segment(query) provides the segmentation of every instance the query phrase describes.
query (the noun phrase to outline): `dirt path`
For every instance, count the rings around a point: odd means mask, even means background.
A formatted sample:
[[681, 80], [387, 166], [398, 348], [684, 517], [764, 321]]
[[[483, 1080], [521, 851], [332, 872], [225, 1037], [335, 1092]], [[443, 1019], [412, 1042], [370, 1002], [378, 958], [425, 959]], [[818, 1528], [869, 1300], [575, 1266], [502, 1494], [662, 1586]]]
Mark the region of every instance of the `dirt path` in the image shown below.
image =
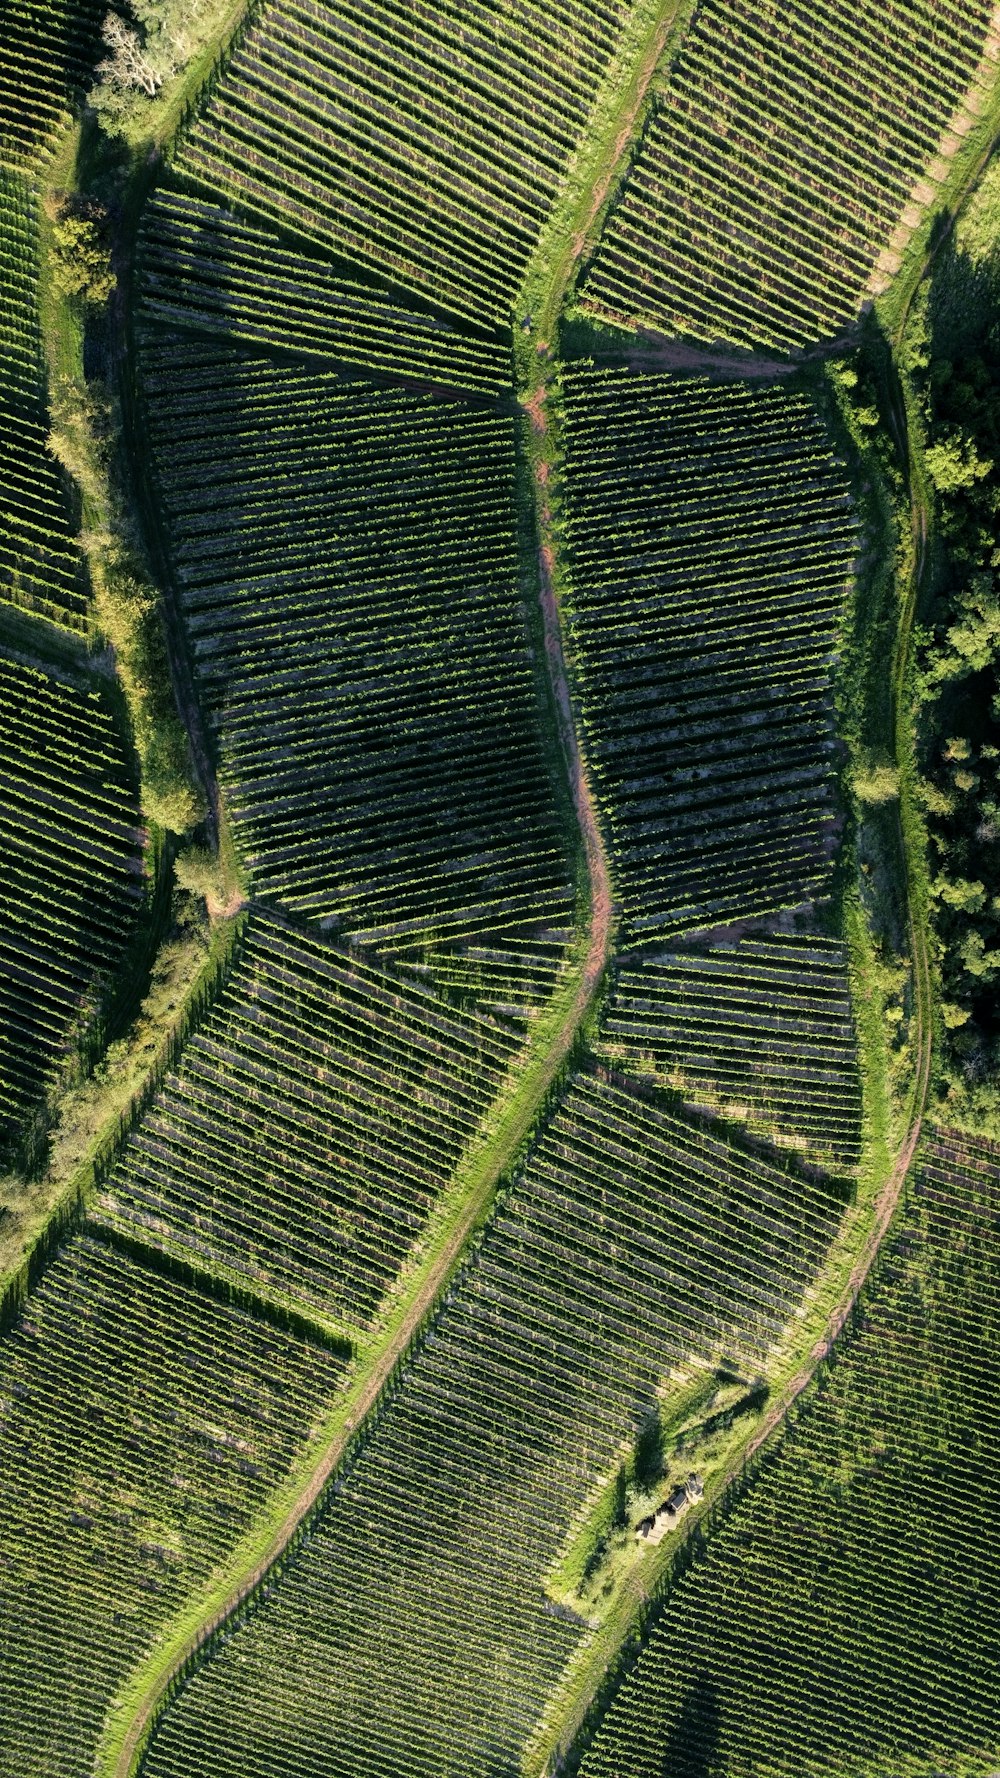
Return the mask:
[[[546, 1051], [534, 1067], [530, 1095], [522, 1098], [488, 1143], [488, 1157], [462, 1207], [382, 1346], [371, 1354], [363, 1374], [346, 1395], [339, 1424], [253, 1564], [235, 1577], [228, 1593], [192, 1633], [164, 1656], [155, 1658], [122, 1740], [97, 1769], [111, 1778], [132, 1778], [157, 1714], [179, 1676], [226, 1621], [248, 1601], [292, 1543], [346, 1455], [359, 1426], [373, 1410], [463, 1258], [469, 1239], [488, 1211], [499, 1182], [515, 1158], [564, 1062], [601, 984], [610, 951], [614, 912], [610, 879], [595, 807], [577, 737], [553, 575], [552, 544], [545, 540], [539, 551], [545, 655], [559, 732], [559, 742], [566, 761], [589, 880], [590, 912], [586, 951], [574, 994]], [[543, 524], [542, 536], [547, 537], [549, 514], [544, 463], [539, 465], [537, 488]], [[527, 404], [537, 430], [545, 432], [544, 395]]]

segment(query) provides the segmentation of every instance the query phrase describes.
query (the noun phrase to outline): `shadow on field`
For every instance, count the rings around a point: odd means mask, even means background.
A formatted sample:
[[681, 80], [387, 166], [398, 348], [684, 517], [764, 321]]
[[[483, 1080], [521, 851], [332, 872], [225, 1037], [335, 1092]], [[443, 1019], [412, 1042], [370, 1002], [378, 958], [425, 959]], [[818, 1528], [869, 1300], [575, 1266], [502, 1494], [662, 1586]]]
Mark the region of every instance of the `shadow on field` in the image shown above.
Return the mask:
[[707, 1673], [699, 1673], [693, 1681], [666, 1744], [660, 1778], [714, 1778], [719, 1770], [718, 1760], [721, 1725], [721, 1715], [714, 1682]]

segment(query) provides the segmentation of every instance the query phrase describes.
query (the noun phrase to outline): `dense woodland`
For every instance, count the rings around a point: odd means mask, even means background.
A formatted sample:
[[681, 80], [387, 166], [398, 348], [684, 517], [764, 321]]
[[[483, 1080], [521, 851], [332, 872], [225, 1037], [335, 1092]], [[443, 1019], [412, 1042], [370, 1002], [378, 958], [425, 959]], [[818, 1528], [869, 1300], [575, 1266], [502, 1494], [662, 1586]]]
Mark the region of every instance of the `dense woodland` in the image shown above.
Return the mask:
[[919, 645], [920, 744], [932, 854], [935, 919], [942, 949], [942, 1080], [947, 1114], [994, 1133], [1000, 1132], [1000, 580], [1000, 182], [992, 172], [942, 250], [909, 332], [907, 356], [919, 395], [927, 439], [926, 466], [934, 491], [936, 541]]

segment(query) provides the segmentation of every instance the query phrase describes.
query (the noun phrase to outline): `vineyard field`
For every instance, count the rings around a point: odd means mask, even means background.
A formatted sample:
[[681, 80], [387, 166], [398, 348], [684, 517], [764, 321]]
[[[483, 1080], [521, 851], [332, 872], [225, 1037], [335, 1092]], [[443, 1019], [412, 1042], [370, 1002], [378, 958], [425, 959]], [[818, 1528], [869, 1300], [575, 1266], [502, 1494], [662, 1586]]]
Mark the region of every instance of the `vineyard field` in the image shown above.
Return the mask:
[[795, 1174], [664, 1112], [632, 1091], [580, 1074], [564, 1097], [521, 1180], [500, 1206], [480, 1247], [356, 1459], [339, 1481], [316, 1531], [271, 1597], [194, 1677], [161, 1724], [148, 1759], [149, 1778], [398, 1773], [479, 1777], [517, 1769], [519, 1752], [571, 1653], [590, 1632], [580, 1618], [554, 1609], [542, 1586], [572, 1519], [642, 1422], [664, 1373], [675, 1363], [728, 1361], [753, 1376], [763, 1365], [835, 1231], [838, 1205]]
[[260, 910], [251, 915], [232, 974], [127, 1145], [101, 1196], [100, 1219], [182, 1258], [345, 1326], [367, 1325], [505, 1076], [517, 1043], [508, 1030], [453, 1010], [435, 997]]
[[581, 368], [565, 375], [566, 542], [571, 591], [570, 627], [584, 727], [629, 941], [708, 928], [797, 906], [828, 894], [836, 820], [832, 662], [858, 544], [848, 485], [808, 396], [776, 384], [763, 387]]
[[38, 613], [80, 634], [86, 629], [86, 600], [73, 512], [64, 480], [46, 446], [49, 427], [37, 306], [39, 266], [37, 194], [25, 178], [0, 170], [0, 513], [0, 602]]
[[621, 964], [603, 1016], [598, 1053], [616, 1067], [679, 1091], [690, 1104], [705, 1106], [802, 1149], [813, 1159], [834, 1169], [855, 1167], [860, 1155], [862, 1097], [845, 949], [838, 941], [815, 933], [750, 932], [738, 939], [671, 951], [650, 948]]
[[749, 0], [703, 0], [655, 95], [650, 119], [583, 286], [584, 301], [617, 320], [704, 343], [789, 352], [836, 336], [854, 319], [866, 297], [886, 284], [918, 216], [946, 174], [948, 159], [987, 98], [1000, 45], [989, 0], [864, 4], [850, 16], [831, 3], [762, 9]]
[[57, 1771], [65, 1778], [89, 1778], [106, 1715], [135, 1661], [149, 1651], [191, 1589], [203, 1582], [248, 1528], [301, 1451], [317, 1413], [338, 1388], [342, 1367], [334, 1357], [210, 1301], [83, 1232], [69, 1241], [33, 1292], [23, 1316], [0, 1345], [0, 1410], [4, 1451], [0, 1492], [5, 1531], [0, 1583], [0, 1628], [5, 1653], [0, 1678], [0, 1774], [12, 1778]]
[[814, 1397], [745, 1498], [713, 1533], [706, 1550], [674, 1589], [633, 1673], [626, 1679], [582, 1768], [586, 1778], [653, 1778], [702, 1766], [726, 1778], [754, 1774], [866, 1774], [866, 1778], [892, 1778], [934, 1770], [967, 1773], [991, 1771], [1000, 1735], [1000, 1613], [992, 1536], [1000, 1431], [997, 1396], [982, 1361], [1000, 1337], [996, 1260], [1000, 1212], [1000, 1149], [941, 1131], [927, 1144], [905, 1212], [849, 1333]]
[[0, 1778], [1000, 1778], [1000, 1589], [997, 1582], [1000, 1296], [1000, 420], [1000, 0], [561, 0], [0, 0]]
[[159, 332], [147, 336], [144, 381], [153, 447], [169, 525], [173, 568], [199, 679], [217, 735], [223, 788], [255, 893], [374, 948], [420, 961], [428, 951], [474, 949], [467, 973], [488, 1002], [529, 1017], [551, 985], [553, 938], [573, 925], [574, 892], [553, 784], [539, 741], [539, 699], [519, 581], [512, 421], [500, 414], [411, 390], [383, 387]]
[[273, 229], [165, 183], [145, 210], [141, 245], [142, 297], [145, 313], [156, 321], [369, 372], [496, 398], [510, 388], [511, 350], [509, 336], [483, 337], [461, 331], [441, 318], [407, 309], [386, 290], [364, 285], [348, 268], [338, 272], [325, 260], [287, 245]]
[[514, 0], [502, 10], [451, 0], [432, 7], [388, 0], [364, 10], [350, 0], [270, 0], [255, 15], [229, 65], [179, 146], [177, 165], [184, 176], [442, 308], [488, 328], [510, 324], [511, 308], [535, 242], [557, 194], [628, 17], [621, 0], [569, 1], [556, 16], [532, 0]]
[[4, 0], [1, 12], [4, 51], [0, 60], [0, 164], [13, 169], [32, 168], [61, 126], [68, 122], [72, 106], [90, 83], [100, 44], [100, 28], [106, 9], [101, 0]]
[[57, 1070], [71, 1034], [120, 965], [146, 892], [144, 844], [134, 781], [121, 738], [102, 695], [91, 686], [26, 664], [0, 651], [0, 1114], [0, 1143], [9, 1141], [19, 1122]]

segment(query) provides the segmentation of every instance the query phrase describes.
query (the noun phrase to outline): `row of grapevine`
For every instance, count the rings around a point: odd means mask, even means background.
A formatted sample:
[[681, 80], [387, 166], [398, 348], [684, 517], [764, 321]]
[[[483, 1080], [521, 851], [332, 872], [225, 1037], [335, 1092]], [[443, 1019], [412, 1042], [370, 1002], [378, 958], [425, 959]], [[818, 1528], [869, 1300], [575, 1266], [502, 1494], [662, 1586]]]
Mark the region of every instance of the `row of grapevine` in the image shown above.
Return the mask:
[[651, 948], [621, 962], [602, 1018], [598, 1053], [615, 1066], [679, 1091], [689, 1103], [705, 1106], [808, 1151], [813, 1158], [833, 1167], [854, 1166], [860, 1155], [861, 1097], [856, 1044], [844, 947], [839, 941], [813, 932], [757, 933], [671, 951]]
[[713, 926], [801, 904], [828, 890], [835, 812], [831, 661], [856, 547], [856, 529], [846, 480], [808, 396], [777, 384], [763, 387], [581, 368], [565, 375], [566, 536], [572, 583], [571, 626], [584, 728], [627, 925], [633, 939]]
[[37, 304], [38, 268], [37, 196], [29, 183], [18, 175], [0, 170], [0, 481], [0, 601], [43, 614], [52, 620], [80, 632], [86, 626], [86, 598], [67, 489], [47, 446], [48, 422]]
[[661, 1778], [662, 1773], [711, 1772], [722, 1778], [830, 1778], [914, 1778], [923, 1773], [987, 1774], [1000, 1760], [1000, 1611], [995, 1558], [996, 1488], [1000, 1456], [1000, 1417], [993, 1362], [1000, 1336], [1000, 1149], [941, 1132], [927, 1148], [904, 1216], [821, 1389], [728, 1521], [715, 1531], [701, 1559], [675, 1587], [650, 1640], [611, 1708], [583, 1768], [586, 1778]]
[[148, 1654], [194, 1588], [205, 1581], [253, 1523], [306, 1444], [315, 1416], [330, 1403], [342, 1377], [342, 1360], [192, 1292], [85, 1232], [72, 1238], [49, 1268], [0, 1348], [0, 1515], [4, 1528], [0, 1575], [0, 1722], [0, 1773], [5, 1778], [89, 1778], [106, 1716], [135, 1664]]
[[988, 0], [866, 0], [847, 15], [832, 2], [763, 8], [753, 0], [703, 0], [667, 72], [635, 161], [583, 285], [585, 300], [613, 318], [705, 342], [788, 350], [833, 336], [855, 315], [912, 197], [929, 197], [946, 164], [936, 151], [968, 88], [995, 63], [980, 64], [993, 11]]
[[0, 164], [15, 168], [30, 167], [68, 118], [72, 107], [91, 80], [99, 49], [101, 22], [107, 9], [104, 0], [4, 0], [0, 8]]
[[417, 1238], [431, 1207], [503, 1081], [517, 1043], [507, 1030], [453, 1010], [432, 995], [263, 911], [253, 912], [235, 970], [127, 1145], [101, 1195], [101, 1219], [195, 1263], [318, 1311], [336, 1323], [366, 1324]]
[[415, 5], [412, 0], [381, 0], [363, 7], [353, 0], [269, 0], [254, 17], [229, 65], [180, 146], [177, 163], [184, 174], [375, 274], [478, 323], [507, 325], [528, 258], [558, 190], [628, 16], [622, 0], [568, 0], [557, 14], [532, 0], [511, 0], [500, 9], [460, 0]]
[[[487, 999], [527, 1016], [552, 984], [551, 938], [571, 923], [573, 898], [554, 792], [539, 740], [536, 687], [518, 578], [512, 420], [488, 409], [361, 381], [150, 329], [144, 343], [144, 381], [150, 433], [171, 539], [173, 569], [203, 691], [219, 741], [222, 783], [255, 893], [418, 962], [435, 945], [475, 947], [469, 969]], [[539, 936], [537, 985], [523, 967], [530, 948], [504, 963], [506, 938]]]
[[323, 361], [493, 397], [510, 386], [511, 351], [509, 338], [475, 336], [431, 315], [415, 312], [383, 289], [362, 284], [349, 267], [339, 271], [323, 259], [291, 247], [271, 229], [170, 184], [162, 184], [145, 210], [141, 239], [141, 292], [145, 313], [161, 323], [207, 332]]
[[53, 671], [45, 672], [0, 652], [0, 1139], [7, 1139], [62, 1058], [70, 1031], [101, 980], [114, 974], [129, 939], [144, 892], [143, 842], [135, 791], [122, 742], [100, 692]]
[[570, 1524], [653, 1402], [659, 1382], [675, 1363], [728, 1357], [751, 1373], [763, 1366], [834, 1233], [835, 1208], [823, 1191], [753, 1153], [667, 1114], [646, 1096], [583, 1073], [572, 1084], [516, 1187], [502, 1200], [484, 1239], [300, 1553], [245, 1627], [225, 1640], [162, 1719], [145, 1767], [151, 1778], [366, 1778], [366, 1774], [474, 1778], [517, 1770], [520, 1748], [587, 1626], [552, 1607], [542, 1585]]

